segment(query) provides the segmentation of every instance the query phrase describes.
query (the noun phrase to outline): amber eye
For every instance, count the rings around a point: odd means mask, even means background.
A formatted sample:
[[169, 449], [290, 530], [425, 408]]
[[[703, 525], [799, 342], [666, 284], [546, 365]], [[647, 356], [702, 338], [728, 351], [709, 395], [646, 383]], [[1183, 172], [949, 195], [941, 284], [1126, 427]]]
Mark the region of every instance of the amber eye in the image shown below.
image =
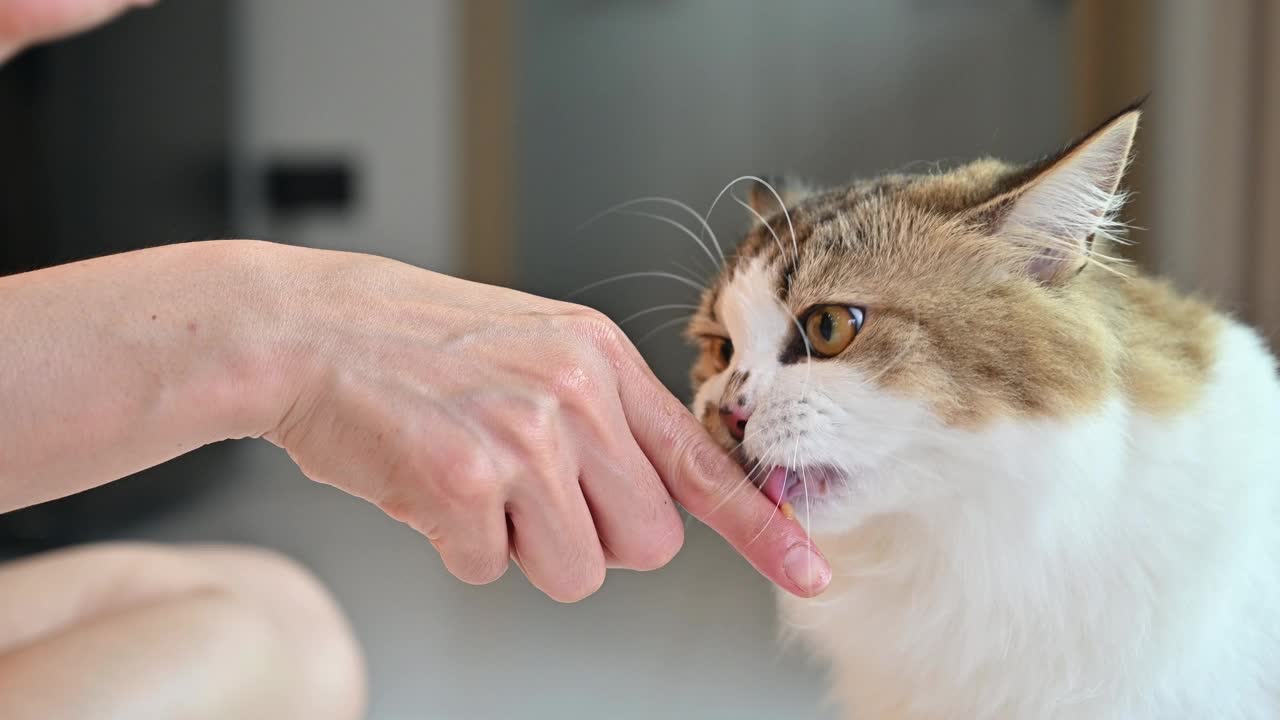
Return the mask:
[[729, 364], [732, 359], [734, 350], [731, 340], [725, 338], [718, 337], [709, 339], [708, 350], [717, 372], [723, 371]]
[[863, 324], [864, 312], [861, 308], [835, 305], [823, 305], [812, 309], [806, 317], [804, 323], [807, 339], [815, 355], [826, 357], [832, 357], [843, 351], [853, 341]]

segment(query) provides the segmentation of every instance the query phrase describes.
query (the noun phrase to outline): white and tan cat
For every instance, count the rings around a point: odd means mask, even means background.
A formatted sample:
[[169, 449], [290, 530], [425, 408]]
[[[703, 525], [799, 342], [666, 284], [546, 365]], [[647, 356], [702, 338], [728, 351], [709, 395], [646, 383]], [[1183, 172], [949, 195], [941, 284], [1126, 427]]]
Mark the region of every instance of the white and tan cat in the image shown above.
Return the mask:
[[703, 300], [688, 332], [702, 343], [693, 409], [776, 502], [791, 501], [832, 563], [836, 579], [818, 600], [782, 599], [784, 621], [831, 663], [833, 692], [848, 717], [860, 720], [1030, 718], [1213, 720], [1280, 718], [1280, 390], [1275, 361], [1254, 331], [1107, 258], [1123, 175], [1140, 115], [1130, 109], [1055, 157], [1026, 168], [983, 160], [945, 174], [886, 177], [826, 192], [753, 192], [758, 222]]

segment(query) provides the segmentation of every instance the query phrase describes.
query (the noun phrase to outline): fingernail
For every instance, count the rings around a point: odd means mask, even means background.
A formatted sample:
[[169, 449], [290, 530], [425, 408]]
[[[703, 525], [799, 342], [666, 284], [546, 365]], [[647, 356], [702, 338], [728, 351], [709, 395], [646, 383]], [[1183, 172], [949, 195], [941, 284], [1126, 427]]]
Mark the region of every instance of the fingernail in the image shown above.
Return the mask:
[[810, 594], [818, 594], [827, 587], [831, 579], [831, 570], [826, 560], [821, 556], [808, 543], [800, 543], [790, 548], [784, 557], [783, 568], [785, 573], [801, 590]]

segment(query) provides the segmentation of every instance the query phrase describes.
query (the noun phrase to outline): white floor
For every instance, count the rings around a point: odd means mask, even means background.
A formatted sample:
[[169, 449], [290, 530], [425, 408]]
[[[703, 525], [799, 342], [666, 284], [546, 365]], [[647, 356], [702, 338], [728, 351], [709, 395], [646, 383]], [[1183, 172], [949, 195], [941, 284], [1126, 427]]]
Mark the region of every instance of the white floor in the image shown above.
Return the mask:
[[560, 605], [541, 596], [514, 571], [494, 585], [474, 589], [448, 577], [431, 547], [411, 530], [388, 519], [371, 506], [302, 477], [283, 453], [262, 441], [241, 446], [243, 471], [194, 506], [146, 523], [136, 534], [165, 541], [216, 540], [254, 543], [280, 549], [313, 569], [333, 590], [349, 614], [369, 657], [372, 698], [370, 720], [431, 719], [463, 720], [608, 718], [795, 719], [832, 717], [821, 705], [822, 673], [795, 653], [783, 653], [777, 644], [771, 591], [752, 569], [706, 528], [691, 526], [685, 550], [667, 569], [651, 574], [612, 573], [601, 593], [577, 605]]

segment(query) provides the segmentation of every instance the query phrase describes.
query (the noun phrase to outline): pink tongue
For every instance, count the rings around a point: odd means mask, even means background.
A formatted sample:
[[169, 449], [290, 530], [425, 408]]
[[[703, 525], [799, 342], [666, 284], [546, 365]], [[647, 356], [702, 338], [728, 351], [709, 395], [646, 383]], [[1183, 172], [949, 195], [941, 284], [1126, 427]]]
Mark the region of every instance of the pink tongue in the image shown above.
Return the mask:
[[761, 490], [772, 503], [776, 506], [781, 504], [781, 500], [786, 489], [786, 481], [788, 473], [786, 467], [776, 466], [771, 469], [762, 486]]

